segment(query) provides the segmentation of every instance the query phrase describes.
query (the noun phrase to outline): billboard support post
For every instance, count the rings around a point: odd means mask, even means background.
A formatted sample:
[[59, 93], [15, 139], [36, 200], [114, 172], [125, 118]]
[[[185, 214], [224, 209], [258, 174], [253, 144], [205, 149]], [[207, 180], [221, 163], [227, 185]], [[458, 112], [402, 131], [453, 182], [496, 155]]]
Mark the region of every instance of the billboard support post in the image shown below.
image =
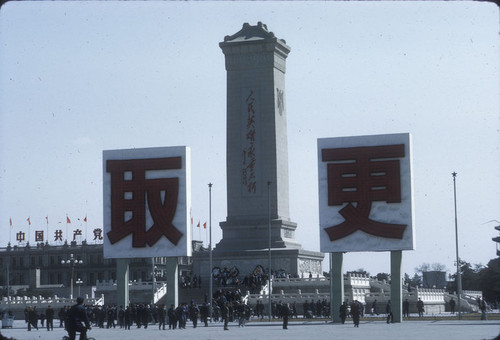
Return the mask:
[[129, 304], [129, 288], [128, 284], [129, 280], [129, 260], [126, 258], [120, 258], [116, 260], [117, 272], [117, 305], [126, 308]]
[[343, 253], [330, 253], [330, 263], [331, 297], [330, 303], [331, 307], [331, 313], [332, 319], [334, 323], [340, 323], [341, 319], [339, 313], [340, 307], [344, 300], [344, 293], [343, 270]]
[[401, 249], [396, 251], [391, 251], [391, 297], [393, 318], [393, 322], [400, 323], [402, 320], [402, 284], [401, 275], [402, 253]]
[[178, 306], [178, 257], [168, 257], [166, 262], [167, 270], [166, 268], [167, 274], [166, 280], [167, 284], [166, 305], [169, 306], [172, 304], [176, 307]]

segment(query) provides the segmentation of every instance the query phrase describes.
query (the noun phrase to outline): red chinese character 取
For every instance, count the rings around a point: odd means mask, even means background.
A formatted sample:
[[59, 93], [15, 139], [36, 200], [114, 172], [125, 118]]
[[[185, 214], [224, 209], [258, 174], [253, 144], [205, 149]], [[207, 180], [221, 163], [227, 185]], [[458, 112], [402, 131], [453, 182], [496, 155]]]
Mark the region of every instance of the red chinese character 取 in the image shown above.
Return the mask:
[[[182, 163], [181, 157], [121, 160], [107, 160], [107, 172], [111, 172], [111, 230], [107, 234], [109, 241], [114, 244], [132, 233], [132, 247], [138, 247], [153, 246], [163, 235], [176, 246], [183, 235], [172, 223], [176, 211], [179, 187], [179, 178], [146, 179], [146, 170], [162, 170], [181, 169]], [[146, 232], [146, 203], [149, 207], [149, 211], [154, 223]], [[132, 174], [131, 178], [124, 178], [127, 172]], [[126, 220], [127, 213], [130, 217]]]

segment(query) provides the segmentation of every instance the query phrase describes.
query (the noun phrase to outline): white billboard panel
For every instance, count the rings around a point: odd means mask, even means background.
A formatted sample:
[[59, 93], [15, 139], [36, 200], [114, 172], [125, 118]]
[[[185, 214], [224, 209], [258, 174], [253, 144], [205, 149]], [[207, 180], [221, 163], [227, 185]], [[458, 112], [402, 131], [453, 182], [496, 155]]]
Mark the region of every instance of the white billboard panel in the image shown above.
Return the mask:
[[320, 218], [320, 251], [325, 252], [411, 250], [415, 248], [413, 209], [411, 150], [411, 134], [397, 134], [330, 138], [318, 139], [319, 214]]
[[183, 146], [179, 147], [167, 147], [136, 149], [112, 150], [103, 151], [103, 198], [104, 212], [103, 225], [104, 233], [103, 238], [104, 258], [160, 257], [165, 256], [191, 256], [191, 238], [189, 224], [189, 210], [191, 206], [191, 177], [190, 148]]

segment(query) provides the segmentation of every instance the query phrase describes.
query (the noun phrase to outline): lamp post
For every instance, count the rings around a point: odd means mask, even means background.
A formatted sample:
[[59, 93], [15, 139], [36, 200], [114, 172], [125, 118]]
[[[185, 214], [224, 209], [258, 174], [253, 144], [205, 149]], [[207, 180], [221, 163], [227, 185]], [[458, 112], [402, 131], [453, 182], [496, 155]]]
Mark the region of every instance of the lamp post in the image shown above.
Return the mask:
[[157, 281], [156, 276], [160, 274], [161, 274], [161, 272], [155, 264], [155, 257], [152, 257], [152, 300], [152, 305], [156, 304], [155, 303], [155, 298], [157, 291]]
[[71, 268], [71, 279], [70, 286], [71, 288], [70, 292], [70, 297], [72, 300], [73, 296], [73, 285], [74, 269], [75, 265], [79, 264], [77, 265], [83, 264], [83, 261], [81, 260], [76, 259], [73, 254], [70, 254], [70, 258], [67, 260], [66, 261], [64, 260], [61, 261], [61, 264], [66, 265], [64, 264], [69, 264]]
[[271, 264], [272, 266], [271, 257], [271, 246], [272, 244], [271, 239], [272, 235], [271, 230], [271, 191], [270, 187], [271, 183], [270, 181], [267, 182], [268, 192], [268, 236], [269, 240], [268, 261], [269, 270], [268, 275], [268, 301], [269, 317], [269, 321], [272, 321], [272, 302], [271, 300], [272, 288], [271, 284], [272, 280], [272, 275]]
[[457, 275], [456, 273], [457, 287], [457, 299], [458, 315], [458, 319], [461, 320], [461, 304], [462, 284], [459, 259], [458, 236], [458, 230], [457, 213], [456, 190], [456, 178], [457, 172], [452, 173], [453, 178], [454, 190], [454, 203], [455, 223], [456, 245], [456, 267]]
[[80, 293], [80, 288], [83, 283], [83, 281], [79, 278], [78, 278], [75, 283], [77, 284], [78, 288], [78, 296], [82, 295]]
[[210, 273], [209, 284], [209, 310], [210, 322], [212, 322], [212, 314], [213, 310], [212, 308], [213, 286], [213, 268], [212, 247], [212, 232], [211, 211], [211, 197], [212, 183], [208, 183], [209, 193], [209, 269]]

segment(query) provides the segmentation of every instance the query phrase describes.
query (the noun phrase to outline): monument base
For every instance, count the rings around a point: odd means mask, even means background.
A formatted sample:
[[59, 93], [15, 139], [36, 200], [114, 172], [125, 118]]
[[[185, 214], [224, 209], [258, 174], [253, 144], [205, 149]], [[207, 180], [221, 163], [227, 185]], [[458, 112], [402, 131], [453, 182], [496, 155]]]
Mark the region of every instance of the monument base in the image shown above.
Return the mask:
[[295, 239], [295, 231], [297, 227], [296, 223], [279, 219], [275, 219], [270, 222], [266, 221], [255, 221], [251, 222], [247, 220], [239, 222], [235, 221], [226, 221], [220, 223], [223, 233], [223, 237], [213, 251], [220, 252], [232, 252], [262, 250], [268, 250], [270, 245], [272, 249], [277, 248], [283, 248], [300, 249], [301, 245]]
[[[199, 275], [208, 282], [210, 275], [210, 270], [217, 267], [222, 270], [227, 269], [227, 270], [236, 269], [240, 278], [253, 273], [256, 268], [260, 265], [266, 272], [269, 265], [269, 249], [262, 249], [260, 250], [232, 251], [220, 251], [214, 250], [212, 253], [212, 268], [210, 266], [209, 251], [205, 251], [193, 252], [192, 256], [193, 262], [193, 274]], [[272, 271], [300, 277], [309, 277], [310, 273], [314, 277], [322, 276], [322, 262], [325, 254], [318, 252], [299, 249], [276, 248], [271, 250], [271, 261]]]

